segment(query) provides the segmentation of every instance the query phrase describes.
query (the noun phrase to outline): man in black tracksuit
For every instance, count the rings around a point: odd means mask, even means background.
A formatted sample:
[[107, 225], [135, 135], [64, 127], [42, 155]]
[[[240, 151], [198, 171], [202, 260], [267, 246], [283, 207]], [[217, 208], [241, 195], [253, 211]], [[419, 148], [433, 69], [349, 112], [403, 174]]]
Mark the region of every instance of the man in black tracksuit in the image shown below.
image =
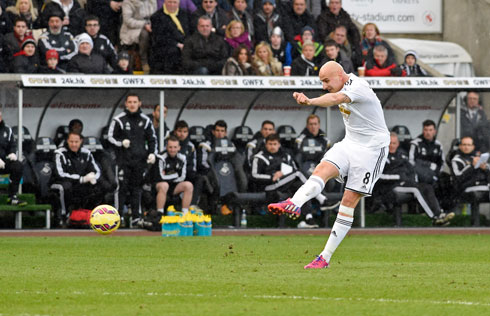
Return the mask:
[[[479, 162], [480, 158], [475, 151], [475, 147], [473, 140], [469, 135], [462, 137], [459, 145], [459, 149], [451, 161], [451, 170], [455, 180], [456, 192], [468, 198], [467, 200], [471, 203], [475, 203], [481, 201], [487, 201], [489, 192], [490, 175], [490, 171], [488, 166], [488, 162]], [[472, 211], [472, 216], [475, 215], [472, 220], [474, 225], [478, 225], [479, 220]]]
[[269, 120], [262, 121], [261, 130], [254, 135], [252, 140], [246, 144], [247, 149], [246, 154], [246, 159], [247, 169], [248, 171], [251, 167], [253, 156], [265, 148], [265, 138], [271, 134], [275, 133], [275, 124]]
[[400, 142], [396, 133], [391, 132], [390, 139], [389, 153], [386, 164], [378, 182], [375, 187], [373, 198], [375, 205], [384, 205], [391, 209], [396, 198], [395, 193], [412, 193], [426, 213], [433, 221], [433, 225], [441, 225], [445, 224], [454, 217], [454, 213], [450, 213], [446, 214], [442, 212], [434, 191], [434, 187], [430, 184], [417, 182], [417, 178], [413, 166], [409, 163], [407, 154], [399, 147]]
[[[282, 199], [282, 195], [291, 195], [301, 186], [305, 183], [307, 179], [298, 169], [291, 155], [280, 149], [280, 137], [276, 134], [272, 134], [266, 137], [265, 148], [254, 156], [252, 162], [252, 170], [251, 174], [252, 180], [255, 185], [258, 192], [265, 191], [267, 201]], [[314, 225], [313, 217], [310, 210], [305, 210], [307, 224], [318, 227], [318, 225]], [[322, 205], [326, 201], [326, 197], [320, 193], [316, 198]]]
[[158, 169], [159, 173], [157, 179], [156, 187], [157, 193], [156, 201], [157, 211], [163, 215], [164, 207], [166, 200], [167, 194], [176, 195], [183, 193], [182, 202], [182, 213], [187, 214], [191, 202], [193, 190], [193, 185], [190, 181], [185, 181], [186, 177], [186, 156], [179, 152], [180, 148], [179, 141], [175, 136], [170, 136], [167, 143], [167, 147], [165, 152], [158, 156]]
[[18, 162], [16, 152], [17, 148], [12, 129], [3, 121], [2, 114], [0, 111], [0, 174], [10, 174], [10, 183], [8, 189], [8, 203], [12, 205], [25, 206], [27, 203], [18, 199], [17, 194], [19, 188], [19, 184], [23, 174], [23, 168], [21, 162]]
[[71, 210], [81, 208], [91, 209], [98, 205], [102, 200], [102, 191], [98, 183], [101, 172], [89, 150], [81, 147], [84, 138], [76, 132], [70, 131], [66, 139], [65, 146], [58, 148], [55, 152], [55, 180], [52, 187], [58, 190], [60, 195], [60, 211], [57, 215], [63, 222]]
[[442, 144], [436, 139], [436, 124], [431, 120], [427, 120], [423, 122], [423, 134], [412, 140], [409, 153], [409, 161], [414, 167], [420, 183], [434, 184], [438, 181], [440, 172], [443, 166], [444, 161]]
[[310, 114], [307, 119], [306, 126], [303, 130], [297, 137], [295, 141], [295, 152], [299, 153], [304, 145], [304, 141], [307, 139], [314, 139], [318, 141], [321, 145], [322, 149], [317, 152], [319, 153], [316, 157], [312, 157], [317, 163], [322, 159], [324, 154], [331, 146], [330, 140], [326, 137], [326, 133], [320, 129], [320, 117], [314, 114]]
[[135, 224], [142, 224], [141, 217], [141, 209], [140, 202], [144, 175], [147, 168], [147, 164], [154, 164], [156, 160], [156, 155], [158, 150], [158, 146], [156, 142], [156, 135], [152, 123], [148, 117], [140, 111], [141, 103], [138, 95], [134, 94], [129, 94], [126, 98], [125, 104], [126, 110], [115, 117], [109, 126], [108, 137], [109, 142], [115, 147], [120, 184], [119, 195], [119, 201], [116, 207], [121, 210], [125, 203], [126, 195], [130, 192], [130, 204], [132, 217]]

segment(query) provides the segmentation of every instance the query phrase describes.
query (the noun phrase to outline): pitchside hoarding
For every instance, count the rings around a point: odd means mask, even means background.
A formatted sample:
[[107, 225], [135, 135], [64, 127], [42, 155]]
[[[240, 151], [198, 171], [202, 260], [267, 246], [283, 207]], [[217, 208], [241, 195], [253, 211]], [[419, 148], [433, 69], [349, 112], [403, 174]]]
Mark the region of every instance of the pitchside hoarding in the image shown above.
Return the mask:
[[379, 28], [382, 33], [442, 33], [442, 0], [342, 0], [342, 8], [348, 12], [352, 18], [363, 24], [370, 22], [375, 23]]

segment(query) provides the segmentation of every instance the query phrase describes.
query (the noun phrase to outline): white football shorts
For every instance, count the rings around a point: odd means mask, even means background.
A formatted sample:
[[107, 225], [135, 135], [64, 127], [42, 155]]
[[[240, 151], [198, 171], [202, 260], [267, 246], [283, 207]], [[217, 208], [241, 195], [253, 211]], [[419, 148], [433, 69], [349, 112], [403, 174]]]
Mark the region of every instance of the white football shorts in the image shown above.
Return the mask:
[[388, 154], [388, 146], [380, 148], [371, 148], [363, 147], [351, 142], [344, 140], [338, 143], [335, 143], [333, 147], [326, 152], [322, 160], [332, 163], [339, 171], [338, 181], [343, 183], [346, 176], [347, 178], [345, 189], [362, 194], [366, 196], [370, 196], [374, 186], [383, 170]]

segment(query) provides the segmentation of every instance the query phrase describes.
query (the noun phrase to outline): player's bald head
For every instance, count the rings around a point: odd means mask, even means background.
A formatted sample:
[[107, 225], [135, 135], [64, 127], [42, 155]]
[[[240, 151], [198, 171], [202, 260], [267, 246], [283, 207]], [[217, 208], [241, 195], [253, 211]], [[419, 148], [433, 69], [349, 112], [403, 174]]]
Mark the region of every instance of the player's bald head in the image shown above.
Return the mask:
[[337, 92], [341, 90], [344, 84], [348, 78], [347, 74], [345, 73], [342, 66], [338, 63], [334, 61], [329, 61], [322, 66], [319, 73], [319, 79], [323, 82], [323, 86], [324, 90], [328, 90], [330, 92]]

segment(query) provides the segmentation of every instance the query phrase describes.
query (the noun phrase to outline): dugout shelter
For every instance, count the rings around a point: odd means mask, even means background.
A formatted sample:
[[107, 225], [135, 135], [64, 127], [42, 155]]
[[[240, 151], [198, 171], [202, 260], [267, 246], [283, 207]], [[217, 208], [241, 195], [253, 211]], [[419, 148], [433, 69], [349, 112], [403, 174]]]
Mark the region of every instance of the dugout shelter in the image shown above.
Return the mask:
[[[234, 128], [245, 125], [251, 127], [254, 132], [259, 130], [263, 120], [272, 120], [278, 126], [290, 124], [298, 133], [304, 128], [307, 116], [314, 113], [320, 116], [322, 128], [333, 142], [339, 141], [344, 135], [344, 127], [341, 114], [336, 107], [326, 108], [298, 106], [292, 97], [293, 91], [301, 91], [312, 97], [323, 94], [321, 82], [316, 77], [284, 77], [170, 76], [137, 76], [68, 74], [51, 76], [34, 74], [30, 75], [0, 75], [0, 101], [4, 120], [11, 126], [26, 126], [34, 139], [44, 136], [54, 137], [57, 128], [67, 124], [72, 118], [79, 118], [84, 124], [84, 135], [100, 137], [102, 129], [109, 124], [113, 117], [123, 110], [125, 97], [129, 93], [138, 93], [142, 101], [142, 112], [151, 113], [155, 104], [165, 104], [169, 108], [166, 122], [171, 130], [177, 120], [186, 120], [190, 126], [205, 126], [223, 118], [228, 124], [228, 131], [230, 138]], [[439, 125], [439, 139], [446, 136], [449, 140], [459, 136], [459, 111], [462, 101], [458, 93], [470, 90], [490, 92], [490, 78], [467, 77], [463, 78], [434, 77], [422, 78], [367, 77], [367, 81], [377, 94], [383, 106], [388, 129], [398, 124], [407, 127], [413, 138], [420, 133], [422, 120], [432, 119]], [[23, 147], [19, 137], [19, 150]]]

